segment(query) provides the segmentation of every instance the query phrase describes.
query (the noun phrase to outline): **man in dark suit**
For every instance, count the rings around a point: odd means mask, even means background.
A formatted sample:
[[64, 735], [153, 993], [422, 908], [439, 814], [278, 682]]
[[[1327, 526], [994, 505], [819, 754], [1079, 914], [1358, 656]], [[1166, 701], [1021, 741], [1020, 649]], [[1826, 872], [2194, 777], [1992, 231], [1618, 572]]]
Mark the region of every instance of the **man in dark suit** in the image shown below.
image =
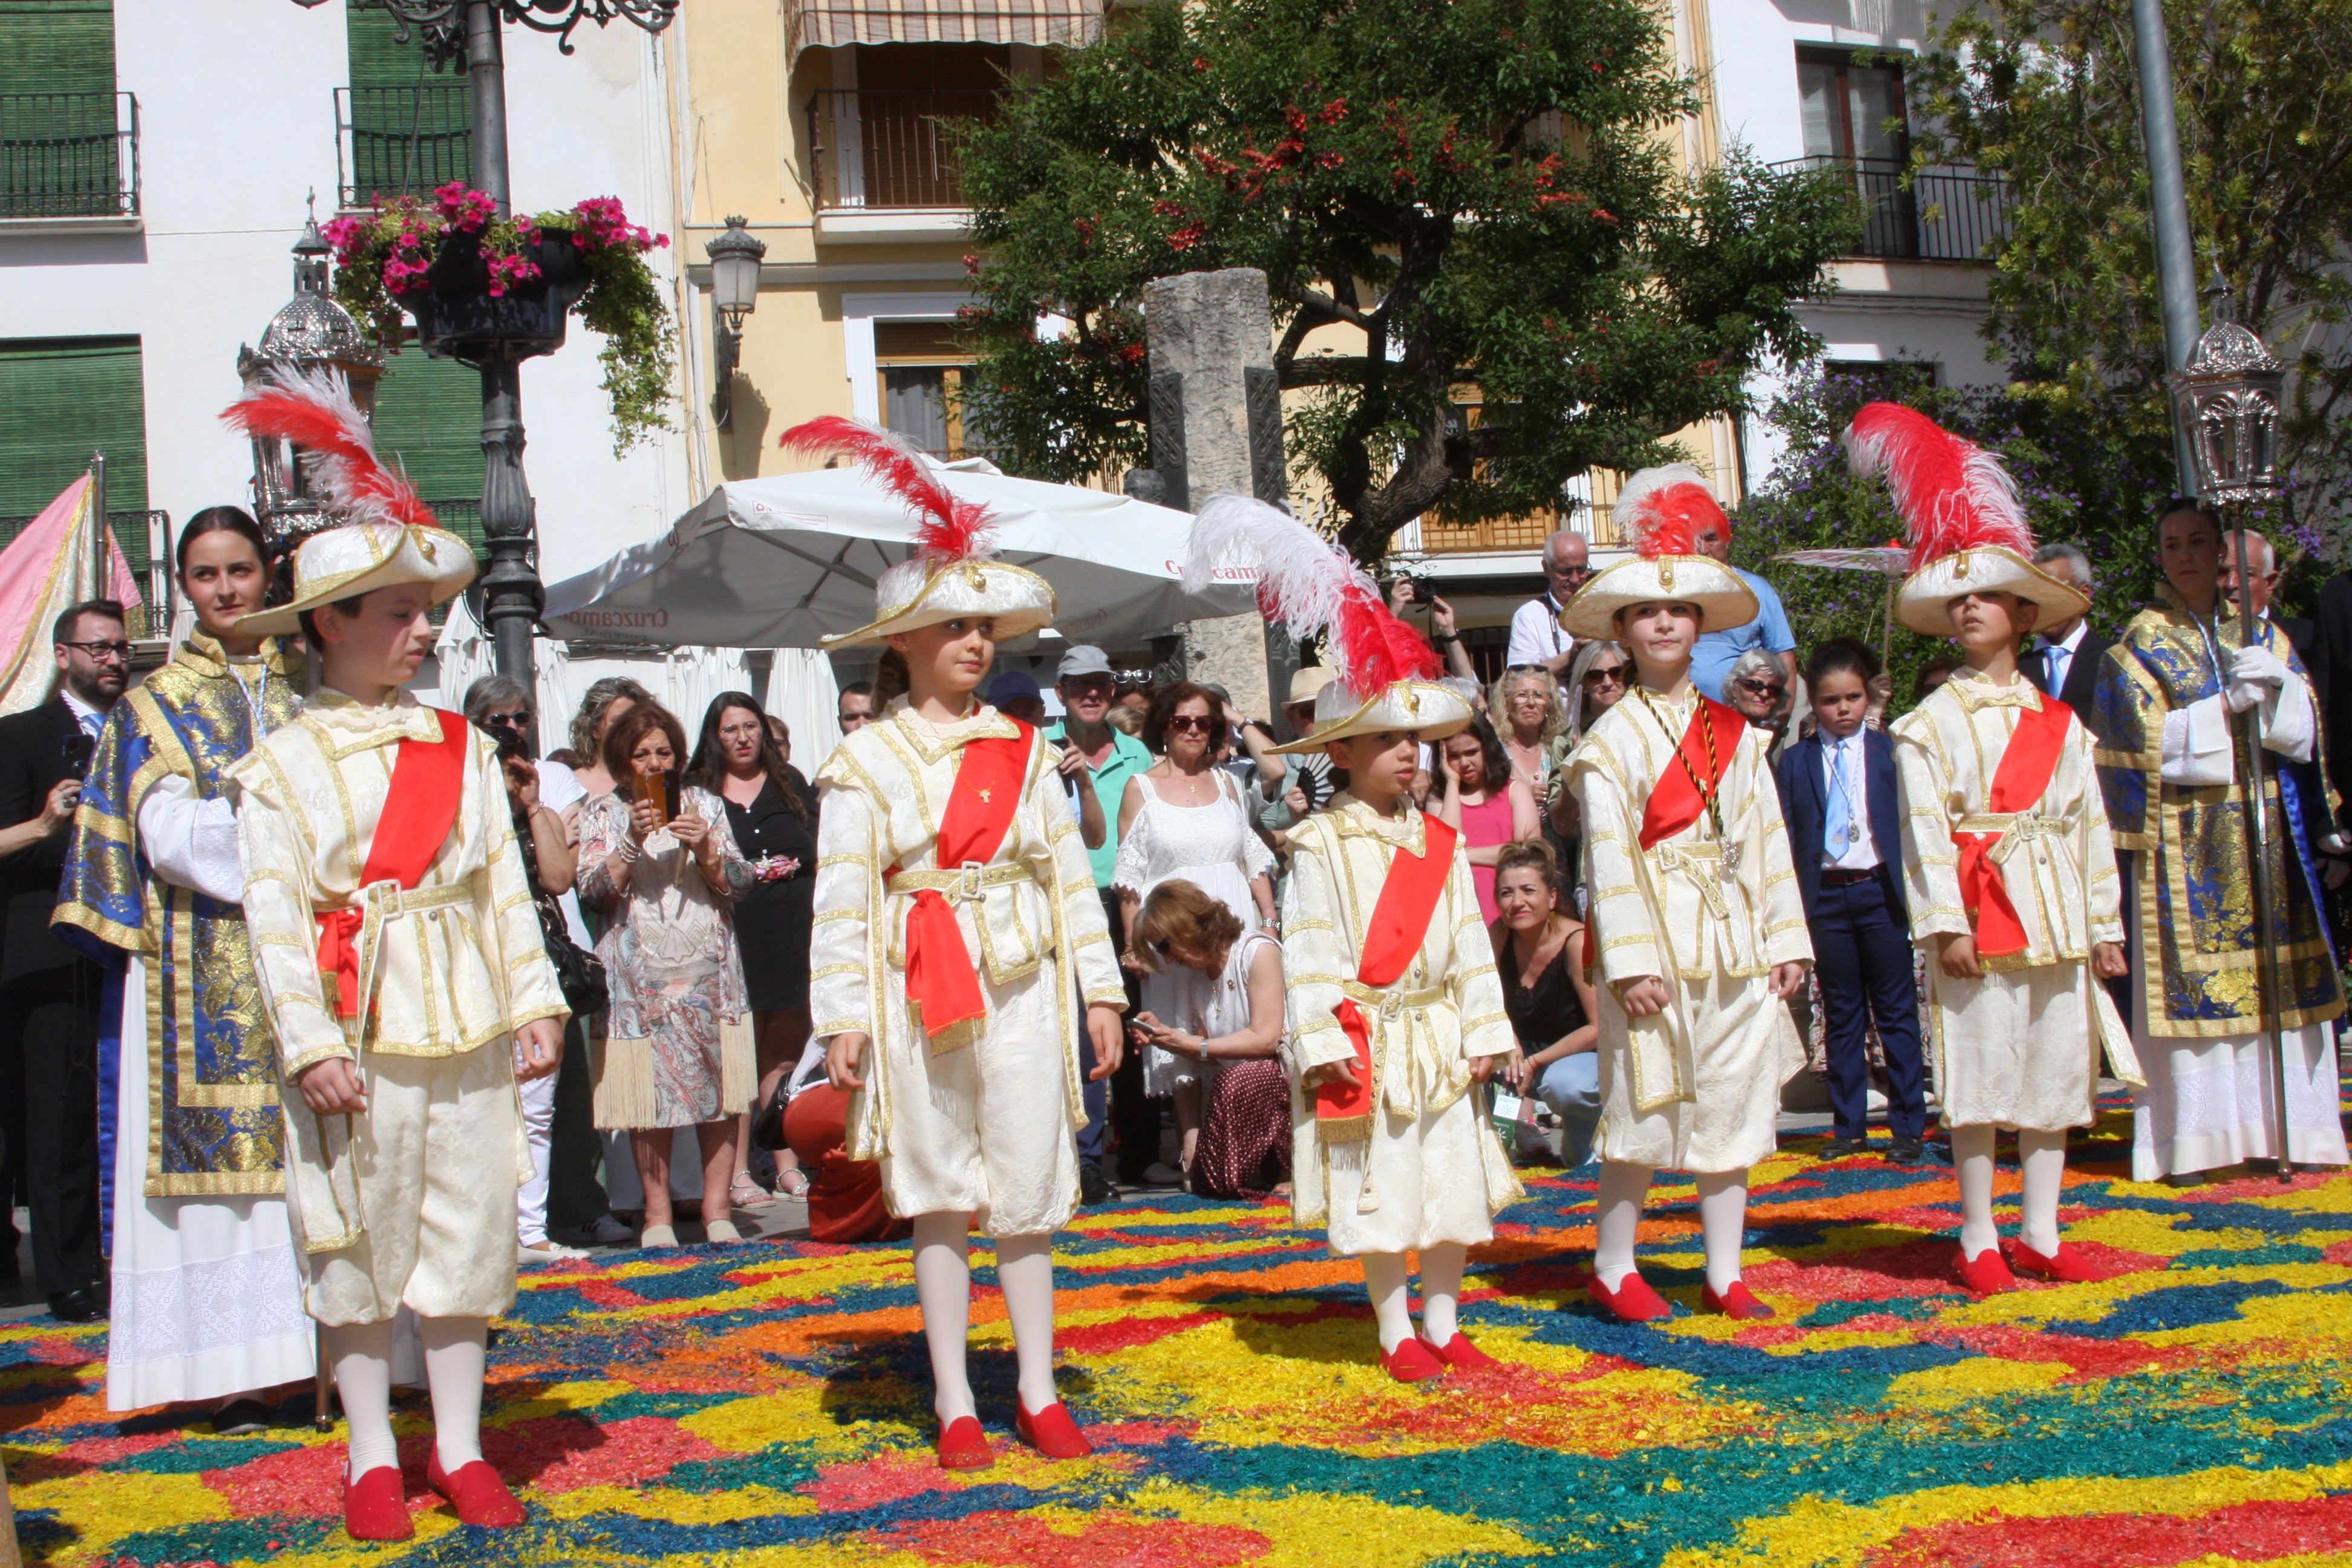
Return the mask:
[[[2020, 669], [2039, 690], [2055, 696], [2089, 723], [2092, 701], [2105, 653], [2113, 644], [2093, 632], [2086, 618], [2080, 616], [2039, 629], [2034, 646], [2020, 656]], [[2036, 553], [2036, 562], [2045, 573], [2080, 590], [2087, 599], [2094, 595], [2095, 582], [2088, 558], [2079, 547], [2067, 542], [2045, 543]]]
[[[110, 979], [99, 966], [55, 940], [50, 927], [74, 810], [99, 730], [128, 683], [131, 648], [122, 607], [112, 600], [93, 600], [68, 608], [53, 625], [54, 656], [61, 677], [57, 693], [38, 707], [0, 719], [0, 902], [5, 902], [5, 941], [0, 941], [0, 1131], [7, 1142], [8, 1163], [30, 1215], [33, 1256], [39, 1285], [55, 1317], [84, 1322], [103, 1315], [100, 1237], [97, 1048], [100, 989]], [[14, 1262], [13, 1226], [6, 1237]]]
[[1924, 1079], [1912, 939], [1903, 881], [1897, 771], [1890, 741], [1865, 724], [1870, 683], [1881, 670], [1876, 652], [1854, 639], [1839, 637], [1816, 649], [1806, 672], [1817, 730], [1784, 751], [1775, 772], [1795, 870], [1811, 933], [1822, 1007], [1833, 1118], [1832, 1156], [1860, 1153], [1867, 1147], [1868, 1030], [1874, 1020], [1884, 1049], [1892, 1159], [1902, 1165], [1924, 1159]]

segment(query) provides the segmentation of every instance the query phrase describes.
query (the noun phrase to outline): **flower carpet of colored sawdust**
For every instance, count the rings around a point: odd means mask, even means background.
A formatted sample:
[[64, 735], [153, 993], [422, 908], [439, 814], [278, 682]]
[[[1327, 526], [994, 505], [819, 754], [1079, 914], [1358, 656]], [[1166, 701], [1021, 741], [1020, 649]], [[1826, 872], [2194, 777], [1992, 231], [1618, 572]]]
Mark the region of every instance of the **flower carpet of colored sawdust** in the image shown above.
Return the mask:
[[[408, 1399], [398, 1415], [416, 1540], [360, 1547], [338, 1529], [343, 1443], [295, 1422], [248, 1437], [215, 1437], [199, 1412], [110, 1417], [103, 1405], [104, 1328], [26, 1322], [0, 1334], [0, 1433], [27, 1560], [63, 1564], [694, 1564], [698, 1568], [1278, 1568], [1527, 1563], [1726, 1568], [1804, 1563], [1874, 1568], [2172, 1568], [2352, 1563], [2352, 1175], [2249, 1175], [2184, 1191], [2129, 1183], [2126, 1111], [2075, 1140], [2063, 1219], [2105, 1279], [1972, 1300], [1953, 1281], [1958, 1196], [1948, 1163], [1905, 1172], [1873, 1155], [1824, 1162], [1819, 1139], [1792, 1138], [1756, 1175], [1745, 1269], [1774, 1319], [1745, 1325], [1696, 1310], [1702, 1275], [1694, 1190], [1664, 1177], [1642, 1234], [1644, 1272], [1677, 1306], [1665, 1324], [1619, 1326], [1586, 1303], [1594, 1173], [1528, 1172], [1529, 1194], [1474, 1254], [1464, 1322], [1502, 1368], [1408, 1387], [1382, 1374], [1359, 1274], [1276, 1207], [1180, 1200], [1086, 1211], [1059, 1242], [1061, 1390], [1099, 1450], [1092, 1459], [1052, 1463], [1013, 1442], [1013, 1359], [984, 1242], [976, 1244], [974, 1382], [999, 1458], [992, 1470], [947, 1475], [931, 1463], [928, 1375], [907, 1247], [772, 1244], [631, 1255], [532, 1270], [492, 1350], [484, 1447], [530, 1508], [527, 1526], [496, 1533], [462, 1527], [425, 1486], [425, 1405]], [[2012, 1225], [2017, 1173], [2004, 1163], [2000, 1193]]]

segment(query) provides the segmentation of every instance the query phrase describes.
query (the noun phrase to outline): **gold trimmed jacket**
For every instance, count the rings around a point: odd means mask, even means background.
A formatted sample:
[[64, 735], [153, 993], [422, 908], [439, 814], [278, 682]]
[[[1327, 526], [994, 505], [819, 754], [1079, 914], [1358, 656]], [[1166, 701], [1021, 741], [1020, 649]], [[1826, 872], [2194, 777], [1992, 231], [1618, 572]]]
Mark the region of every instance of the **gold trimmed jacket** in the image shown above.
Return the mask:
[[168, 777], [187, 780], [201, 801], [224, 795], [227, 771], [269, 731], [290, 721], [300, 709], [295, 670], [274, 641], [264, 641], [257, 659], [232, 662], [217, 642], [199, 632], [118, 700], [100, 732], [77, 813], [53, 926], [62, 941], [118, 967], [124, 953], [142, 959], [144, 995], [125, 997], [125, 1006], [144, 1006], [148, 1060], [140, 1068], [150, 1095], [143, 1194], [151, 1197], [272, 1195], [283, 1192], [283, 1139], [273, 1040], [264, 1015], [244, 910], [158, 877], [138, 838], [137, 819], [151, 793]]
[[[301, 717], [278, 730], [232, 771], [257, 965], [287, 1081], [322, 1058], [371, 1053], [434, 1058], [458, 1055], [502, 1038], [526, 1022], [570, 1016], [541, 934], [494, 742], [469, 730], [473, 752], [454, 826], [415, 889], [362, 889], [363, 872], [388, 796], [402, 740], [438, 740], [436, 713], [404, 692], [383, 706], [368, 706], [331, 689], [311, 699]], [[345, 908], [367, 910], [361, 970], [367, 998], [353, 1019], [339, 1019], [319, 969], [317, 912]]]

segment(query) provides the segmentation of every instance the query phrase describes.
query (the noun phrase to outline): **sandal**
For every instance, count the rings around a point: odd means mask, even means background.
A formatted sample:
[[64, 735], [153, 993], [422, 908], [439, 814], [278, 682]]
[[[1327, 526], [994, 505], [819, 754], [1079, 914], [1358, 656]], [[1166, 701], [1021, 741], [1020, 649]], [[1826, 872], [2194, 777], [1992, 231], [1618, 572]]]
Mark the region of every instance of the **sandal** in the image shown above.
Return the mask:
[[740, 1170], [736, 1173], [730, 1194], [730, 1203], [733, 1208], [751, 1209], [762, 1207], [773, 1202], [775, 1195], [757, 1182], [747, 1170]]
[[810, 1189], [811, 1182], [806, 1173], [795, 1165], [789, 1168], [780, 1168], [777, 1173], [778, 1195], [797, 1199], [804, 1199]]

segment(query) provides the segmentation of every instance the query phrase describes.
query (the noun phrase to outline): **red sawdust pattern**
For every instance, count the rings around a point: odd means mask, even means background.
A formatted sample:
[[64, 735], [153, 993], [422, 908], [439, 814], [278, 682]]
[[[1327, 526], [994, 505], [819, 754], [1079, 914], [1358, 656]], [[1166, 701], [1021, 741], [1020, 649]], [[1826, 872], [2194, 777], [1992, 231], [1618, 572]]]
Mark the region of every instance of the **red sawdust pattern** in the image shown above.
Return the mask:
[[959, 1473], [940, 1468], [931, 1452], [890, 1451], [860, 1462], [822, 1467], [816, 1479], [797, 1489], [815, 1500], [825, 1512], [852, 1511], [894, 1504], [925, 1493], [961, 1490], [968, 1483]]
[[2197, 1365], [2211, 1366], [2213, 1357], [2198, 1346], [2153, 1346], [2136, 1339], [2104, 1340], [2027, 1330], [2006, 1324], [1933, 1329], [1921, 1336], [1925, 1342], [1952, 1344], [1976, 1354], [2017, 1363], [2064, 1364], [2072, 1370], [2060, 1385], [2074, 1384], [2108, 1377]]
[[2004, 1568], [2172, 1568], [2212, 1556], [2233, 1563], [2258, 1563], [2296, 1554], [2352, 1550], [2352, 1495], [2342, 1494], [2301, 1500], [2259, 1501], [2230, 1505], [2190, 1517], [2142, 1514], [2085, 1515], [2011, 1520], [1999, 1514], [1907, 1531], [1865, 1558], [1866, 1568], [1960, 1568], [1963, 1564], [1999, 1563]]
[[597, 1485], [634, 1486], [662, 1477], [679, 1463], [721, 1457], [709, 1443], [663, 1416], [636, 1416], [599, 1425], [575, 1415], [530, 1419], [483, 1432], [483, 1455], [512, 1485], [531, 1484], [547, 1493], [562, 1493]]
[[993, 1568], [1235, 1568], [1261, 1558], [1273, 1548], [1269, 1538], [1253, 1530], [1173, 1521], [1093, 1520], [1073, 1533], [1053, 1530], [1045, 1521], [995, 1511], [958, 1520], [915, 1522], [873, 1537], [879, 1543], [942, 1564], [987, 1564]]
[[1144, 1317], [1056, 1329], [1055, 1344], [1068, 1354], [1103, 1356], [1153, 1342], [1167, 1336], [1224, 1320], [1229, 1314], [1211, 1310], [1162, 1317]]

